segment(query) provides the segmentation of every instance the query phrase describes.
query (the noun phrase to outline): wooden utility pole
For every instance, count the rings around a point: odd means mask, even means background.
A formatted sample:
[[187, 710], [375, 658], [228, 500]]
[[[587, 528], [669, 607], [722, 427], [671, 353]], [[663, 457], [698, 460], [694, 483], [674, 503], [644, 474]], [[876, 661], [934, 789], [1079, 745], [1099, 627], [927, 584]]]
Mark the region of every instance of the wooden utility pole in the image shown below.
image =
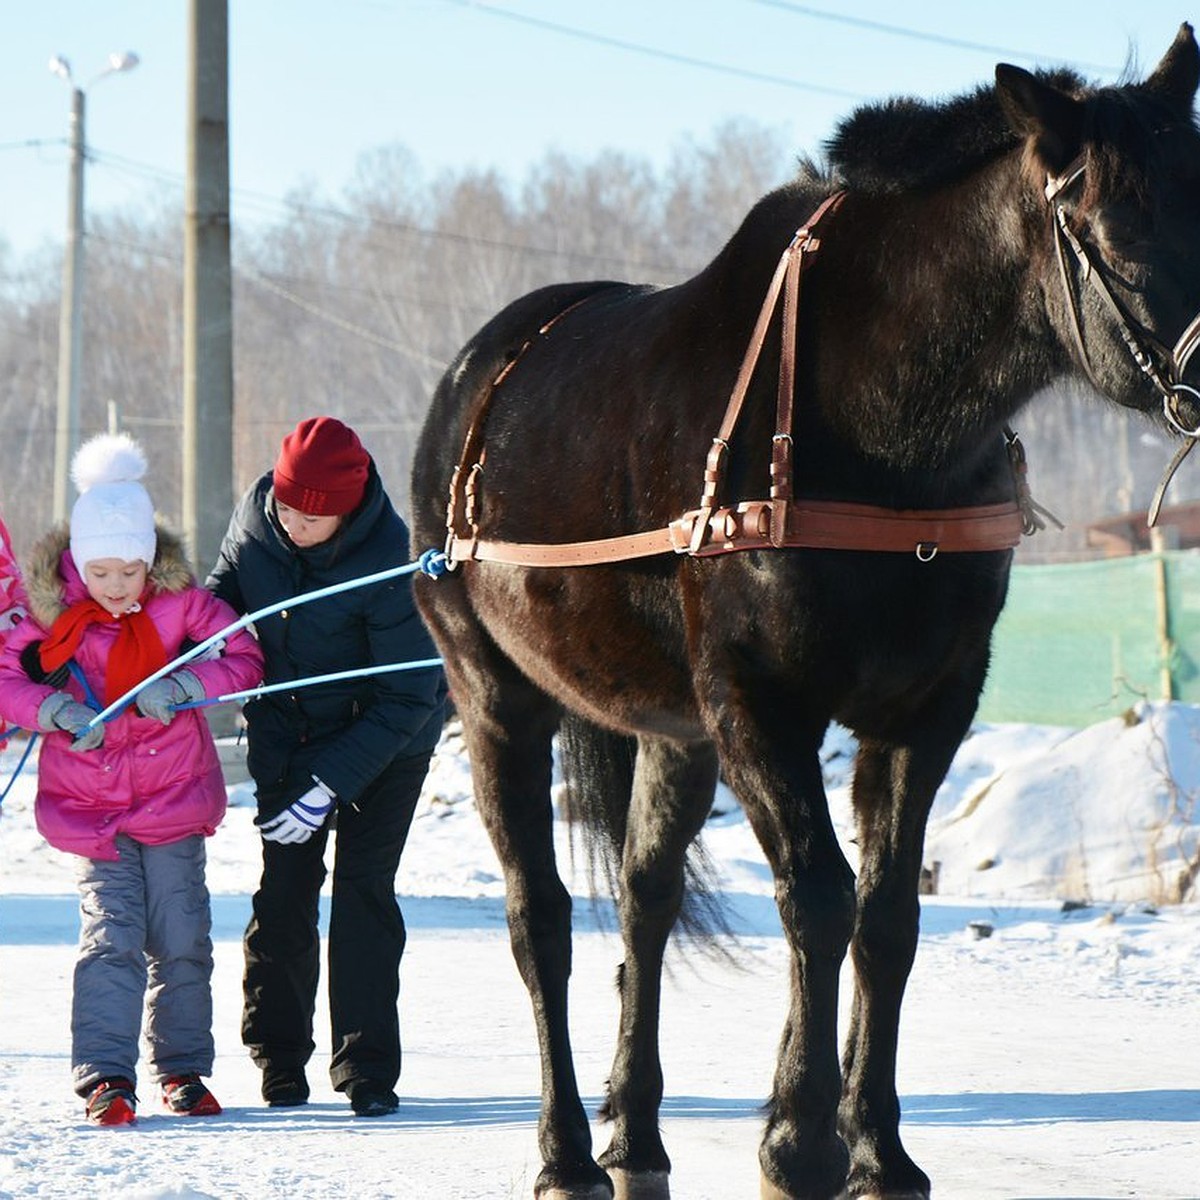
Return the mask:
[[184, 370], [182, 476], [182, 524], [201, 581], [214, 563], [233, 505], [233, 399], [228, 106], [228, 0], [189, 0], [189, 97], [187, 127], [187, 178], [185, 204], [184, 297]]
[[1154, 557], [1155, 577], [1156, 637], [1160, 661], [1159, 699], [1169, 701], [1175, 699], [1174, 674], [1174, 642], [1172, 633], [1166, 552], [1179, 549], [1179, 532], [1177, 527], [1171, 526], [1163, 527], [1155, 526], [1150, 529], [1150, 546]]

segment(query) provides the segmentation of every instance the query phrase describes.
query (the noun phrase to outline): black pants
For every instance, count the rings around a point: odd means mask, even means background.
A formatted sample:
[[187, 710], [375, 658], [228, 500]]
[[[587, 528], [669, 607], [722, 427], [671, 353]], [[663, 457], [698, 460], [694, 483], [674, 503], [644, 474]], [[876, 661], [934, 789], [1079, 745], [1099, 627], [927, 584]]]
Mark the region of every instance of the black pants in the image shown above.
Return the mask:
[[[339, 804], [337, 809], [329, 935], [329, 998], [332, 1033], [331, 1078], [335, 1091], [346, 1091], [364, 1080], [393, 1089], [400, 1075], [401, 1057], [398, 1012], [399, 966], [406, 939], [405, 923], [395, 897], [395, 876], [428, 766], [429, 755], [394, 760], [353, 806]], [[242, 1037], [260, 1068], [301, 1070], [314, 1051], [313, 1025], [319, 970], [318, 906], [320, 890], [326, 876], [324, 853], [329, 836], [328, 824], [305, 843], [289, 845], [263, 841], [263, 873], [244, 940], [245, 959]]]

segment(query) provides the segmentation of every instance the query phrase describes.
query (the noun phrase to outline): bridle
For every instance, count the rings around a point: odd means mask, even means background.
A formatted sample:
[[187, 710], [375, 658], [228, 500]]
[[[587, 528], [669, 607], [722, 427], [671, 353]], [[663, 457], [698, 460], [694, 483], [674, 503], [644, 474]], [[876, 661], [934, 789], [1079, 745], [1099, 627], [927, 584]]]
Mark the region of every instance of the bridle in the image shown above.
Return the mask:
[[1081, 365], [1096, 391], [1105, 394], [1093, 371], [1082, 333], [1079, 292], [1068, 264], [1068, 250], [1073, 257], [1083, 282], [1091, 285], [1115, 318], [1119, 335], [1137, 366], [1148, 377], [1162, 397], [1163, 414], [1168, 424], [1186, 439], [1171, 462], [1155, 494], [1148, 516], [1149, 526], [1155, 524], [1166, 488], [1180, 464], [1200, 439], [1200, 424], [1189, 428], [1180, 412], [1180, 400], [1188, 396], [1200, 410], [1200, 391], [1182, 381], [1191, 358], [1200, 345], [1200, 312], [1192, 319], [1169, 351], [1143, 324], [1131, 315], [1106, 282], [1107, 264], [1071, 230], [1064, 195], [1083, 177], [1087, 163], [1081, 154], [1059, 176], [1048, 176], [1044, 193], [1053, 213], [1054, 245], [1063, 289], [1068, 302], [1073, 337]]

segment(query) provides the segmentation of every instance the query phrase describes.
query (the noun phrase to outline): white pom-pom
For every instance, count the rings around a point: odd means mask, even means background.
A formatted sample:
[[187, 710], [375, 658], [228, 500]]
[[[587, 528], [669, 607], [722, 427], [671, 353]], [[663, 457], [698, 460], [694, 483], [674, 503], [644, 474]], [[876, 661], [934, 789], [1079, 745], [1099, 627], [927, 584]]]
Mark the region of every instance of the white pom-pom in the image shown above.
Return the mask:
[[77, 490], [82, 494], [92, 487], [101, 484], [138, 481], [145, 475], [147, 468], [146, 457], [139, 444], [126, 434], [101, 434], [90, 439], [79, 448], [72, 461], [71, 476]]

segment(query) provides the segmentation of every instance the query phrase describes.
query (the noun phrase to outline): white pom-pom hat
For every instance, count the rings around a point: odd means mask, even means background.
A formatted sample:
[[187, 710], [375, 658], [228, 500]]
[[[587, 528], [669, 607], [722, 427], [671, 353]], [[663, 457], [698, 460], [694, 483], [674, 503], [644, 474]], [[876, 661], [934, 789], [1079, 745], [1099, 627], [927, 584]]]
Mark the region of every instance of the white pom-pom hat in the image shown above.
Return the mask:
[[147, 462], [141, 447], [127, 435], [102, 434], [91, 439], [80, 447], [72, 460], [71, 477], [80, 494], [73, 507], [70, 520], [70, 550], [77, 569], [82, 575], [88, 562], [104, 559], [116, 559], [124, 562], [143, 561], [150, 567], [155, 559], [156, 543], [154, 507], [148, 492], [140, 481], [146, 472]]

